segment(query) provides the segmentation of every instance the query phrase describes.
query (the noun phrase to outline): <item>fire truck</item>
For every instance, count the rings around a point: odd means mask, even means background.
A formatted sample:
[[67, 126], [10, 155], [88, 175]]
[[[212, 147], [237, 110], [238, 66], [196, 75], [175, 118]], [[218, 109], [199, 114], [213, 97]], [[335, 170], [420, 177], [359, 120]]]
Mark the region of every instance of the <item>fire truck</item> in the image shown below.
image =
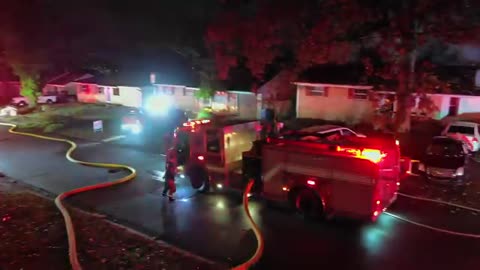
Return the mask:
[[371, 220], [375, 221], [380, 214], [395, 201], [400, 182], [400, 153], [398, 145], [395, 140], [356, 137], [340, 138], [330, 140], [310, 134], [300, 133], [291, 133], [287, 136], [259, 140], [260, 122], [226, 122], [220, 123], [208, 120], [198, 120], [185, 123], [175, 131], [172, 150], [179, 165], [183, 166], [185, 175], [190, 179], [192, 186], [203, 192], [228, 188], [242, 190], [250, 178], [255, 180], [254, 191], [269, 201], [288, 203], [307, 217], [323, 217], [344, 216]]
[[202, 192], [214, 190], [221, 190], [225, 187], [236, 188], [240, 189], [244, 187], [242, 181], [229, 181], [232, 177], [241, 175], [242, 161], [242, 156], [243, 152], [250, 150], [252, 146], [252, 142], [257, 141], [261, 126], [259, 121], [254, 121], [223, 119], [216, 119], [215, 121], [207, 120], [195, 120], [184, 123], [174, 131], [173, 141], [169, 151], [168, 157], [173, 159], [183, 172], [189, 177], [193, 187]]

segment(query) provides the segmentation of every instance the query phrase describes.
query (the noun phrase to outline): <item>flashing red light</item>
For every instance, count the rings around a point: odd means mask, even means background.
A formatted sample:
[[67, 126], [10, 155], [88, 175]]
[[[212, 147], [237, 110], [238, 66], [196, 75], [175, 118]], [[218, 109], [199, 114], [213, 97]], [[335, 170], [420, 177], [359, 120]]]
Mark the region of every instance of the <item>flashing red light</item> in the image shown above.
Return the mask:
[[378, 205], [380, 205], [381, 201], [380, 203], [380, 200], [377, 200], [376, 203]]
[[379, 211], [375, 211], [373, 214], [374, 217], [378, 217], [379, 213]]
[[353, 155], [358, 158], [365, 159], [369, 160], [375, 163], [379, 163], [385, 156], [386, 155], [379, 150], [377, 149], [372, 149], [366, 148], [362, 150], [354, 148], [345, 148], [338, 146], [337, 147], [337, 152], [344, 152]]
[[198, 160], [203, 161], [204, 160], [204, 156], [198, 156], [198, 158], [197, 156]]
[[195, 125], [205, 124], [210, 123], [210, 120], [206, 119], [202, 120], [197, 120], [184, 123], [183, 124], [184, 127], [195, 127]]
[[396, 186], [400, 186], [400, 182], [395, 183], [398, 185]]
[[400, 144], [399, 140], [395, 140], [395, 143], [398, 147]]
[[386, 155], [381, 152], [381, 151], [374, 149], [364, 149], [361, 153], [361, 157], [369, 160], [375, 163], [377, 163], [381, 161], [384, 157]]
[[308, 179], [307, 184], [311, 186], [315, 186], [316, 184], [314, 180], [309, 180]]

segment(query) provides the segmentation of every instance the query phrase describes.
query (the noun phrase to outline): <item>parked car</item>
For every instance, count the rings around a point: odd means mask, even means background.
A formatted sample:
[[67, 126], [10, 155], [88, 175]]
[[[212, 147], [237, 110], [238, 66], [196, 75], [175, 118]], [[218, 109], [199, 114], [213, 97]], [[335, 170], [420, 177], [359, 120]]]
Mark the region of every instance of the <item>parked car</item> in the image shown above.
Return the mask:
[[[40, 104], [50, 104], [57, 103], [58, 100], [57, 96], [53, 95], [50, 95], [46, 96], [38, 96], [37, 98], [37, 102]], [[11, 104], [16, 106], [21, 107], [27, 106], [29, 102], [27, 98], [23, 97], [16, 97], [12, 99]]]
[[433, 138], [424, 155], [420, 161], [419, 170], [428, 180], [448, 182], [459, 184], [464, 183], [469, 159], [469, 154], [466, 145], [461, 141], [450, 137], [442, 136], [438, 136]]
[[328, 137], [338, 135], [336, 136], [344, 137], [348, 137], [352, 136], [357, 137], [366, 137], [365, 135], [355, 132], [349, 128], [335, 125], [316, 125], [318, 126], [313, 126], [299, 130], [299, 132], [304, 133], [314, 133], [322, 137]]
[[144, 127], [145, 118], [142, 110], [136, 109], [131, 109], [122, 119], [121, 128], [124, 132], [125, 131], [135, 134], [138, 134], [142, 132]]
[[474, 122], [459, 121], [455, 122], [449, 124], [442, 133], [442, 135], [455, 138], [455, 139], [464, 141], [469, 147], [469, 151], [474, 152], [478, 152], [480, 145], [479, 143], [480, 139], [479, 124]]
[[357, 133], [350, 129], [345, 127], [334, 125], [318, 125], [305, 128], [298, 130], [291, 130], [284, 132], [280, 133], [280, 138], [293, 139], [307, 141], [324, 141], [326, 140], [331, 141], [335, 141], [345, 139], [365, 138], [366, 136], [362, 134]]

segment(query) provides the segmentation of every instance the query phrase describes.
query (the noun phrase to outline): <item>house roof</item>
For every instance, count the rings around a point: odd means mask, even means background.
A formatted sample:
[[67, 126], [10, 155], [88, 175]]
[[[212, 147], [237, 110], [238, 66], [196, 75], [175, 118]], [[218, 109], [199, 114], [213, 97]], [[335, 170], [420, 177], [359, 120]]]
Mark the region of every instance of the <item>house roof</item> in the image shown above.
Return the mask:
[[[131, 86], [142, 87], [150, 84], [150, 73], [144, 72], [121, 72], [117, 73], [78, 80], [79, 83], [94, 84], [109, 86]], [[199, 85], [192, 80], [184, 79], [180, 77], [175, 77], [169, 76], [165, 74], [156, 74], [156, 83], [159, 84], [176, 85], [195, 86]]]
[[47, 84], [58, 85], [64, 85], [77, 80], [81, 78], [86, 76], [88, 77], [92, 77], [93, 75], [87, 73], [73, 72], [68, 72], [58, 76], [47, 82]]
[[282, 100], [287, 100], [295, 93], [295, 89], [292, 89], [291, 82], [294, 80], [295, 76], [294, 72], [289, 70], [284, 70], [280, 72], [270, 80], [265, 83], [259, 88], [258, 88], [256, 92], [262, 94], [263, 98], [269, 99]]

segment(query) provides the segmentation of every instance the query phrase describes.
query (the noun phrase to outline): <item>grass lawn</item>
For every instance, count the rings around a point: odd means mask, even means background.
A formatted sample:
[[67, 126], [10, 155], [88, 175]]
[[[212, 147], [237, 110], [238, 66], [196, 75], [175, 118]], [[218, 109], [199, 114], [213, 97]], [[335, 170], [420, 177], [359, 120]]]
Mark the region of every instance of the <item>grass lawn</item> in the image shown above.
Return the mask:
[[[32, 112], [25, 114], [20, 114], [14, 117], [5, 117], [1, 120], [16, 124], [20, 130], [44, 133], [54, 133], [65, 136], [84, 139], [100, 139], [111, 136], [113, 132], [109, 126], [111, 122], [118, 118], [126, 108], [118, 106], [107, 106], [103, 104], [91, 104], [70, 103], [66, 104], [45, 105], [40, 106]], [[104, 133], [93, 133], [93, 120], [104, 120]]]
[[[0, 178], [0, 234], [3, 238], [0, 242], [0, 269], [54, 269], [58, 270], [71, 269], [68, 257], [68, 245], [65, 227], [62, 216], [51, 200], [39, 196], [24, 188]], [[76, 231], [79, 259], [83, 269], [222, 269], [219, 265], [215, 265], [180, 252], [173, 248], [130, 232], [98, 217], [89, 215], [74, 209], [70, 209]]]

